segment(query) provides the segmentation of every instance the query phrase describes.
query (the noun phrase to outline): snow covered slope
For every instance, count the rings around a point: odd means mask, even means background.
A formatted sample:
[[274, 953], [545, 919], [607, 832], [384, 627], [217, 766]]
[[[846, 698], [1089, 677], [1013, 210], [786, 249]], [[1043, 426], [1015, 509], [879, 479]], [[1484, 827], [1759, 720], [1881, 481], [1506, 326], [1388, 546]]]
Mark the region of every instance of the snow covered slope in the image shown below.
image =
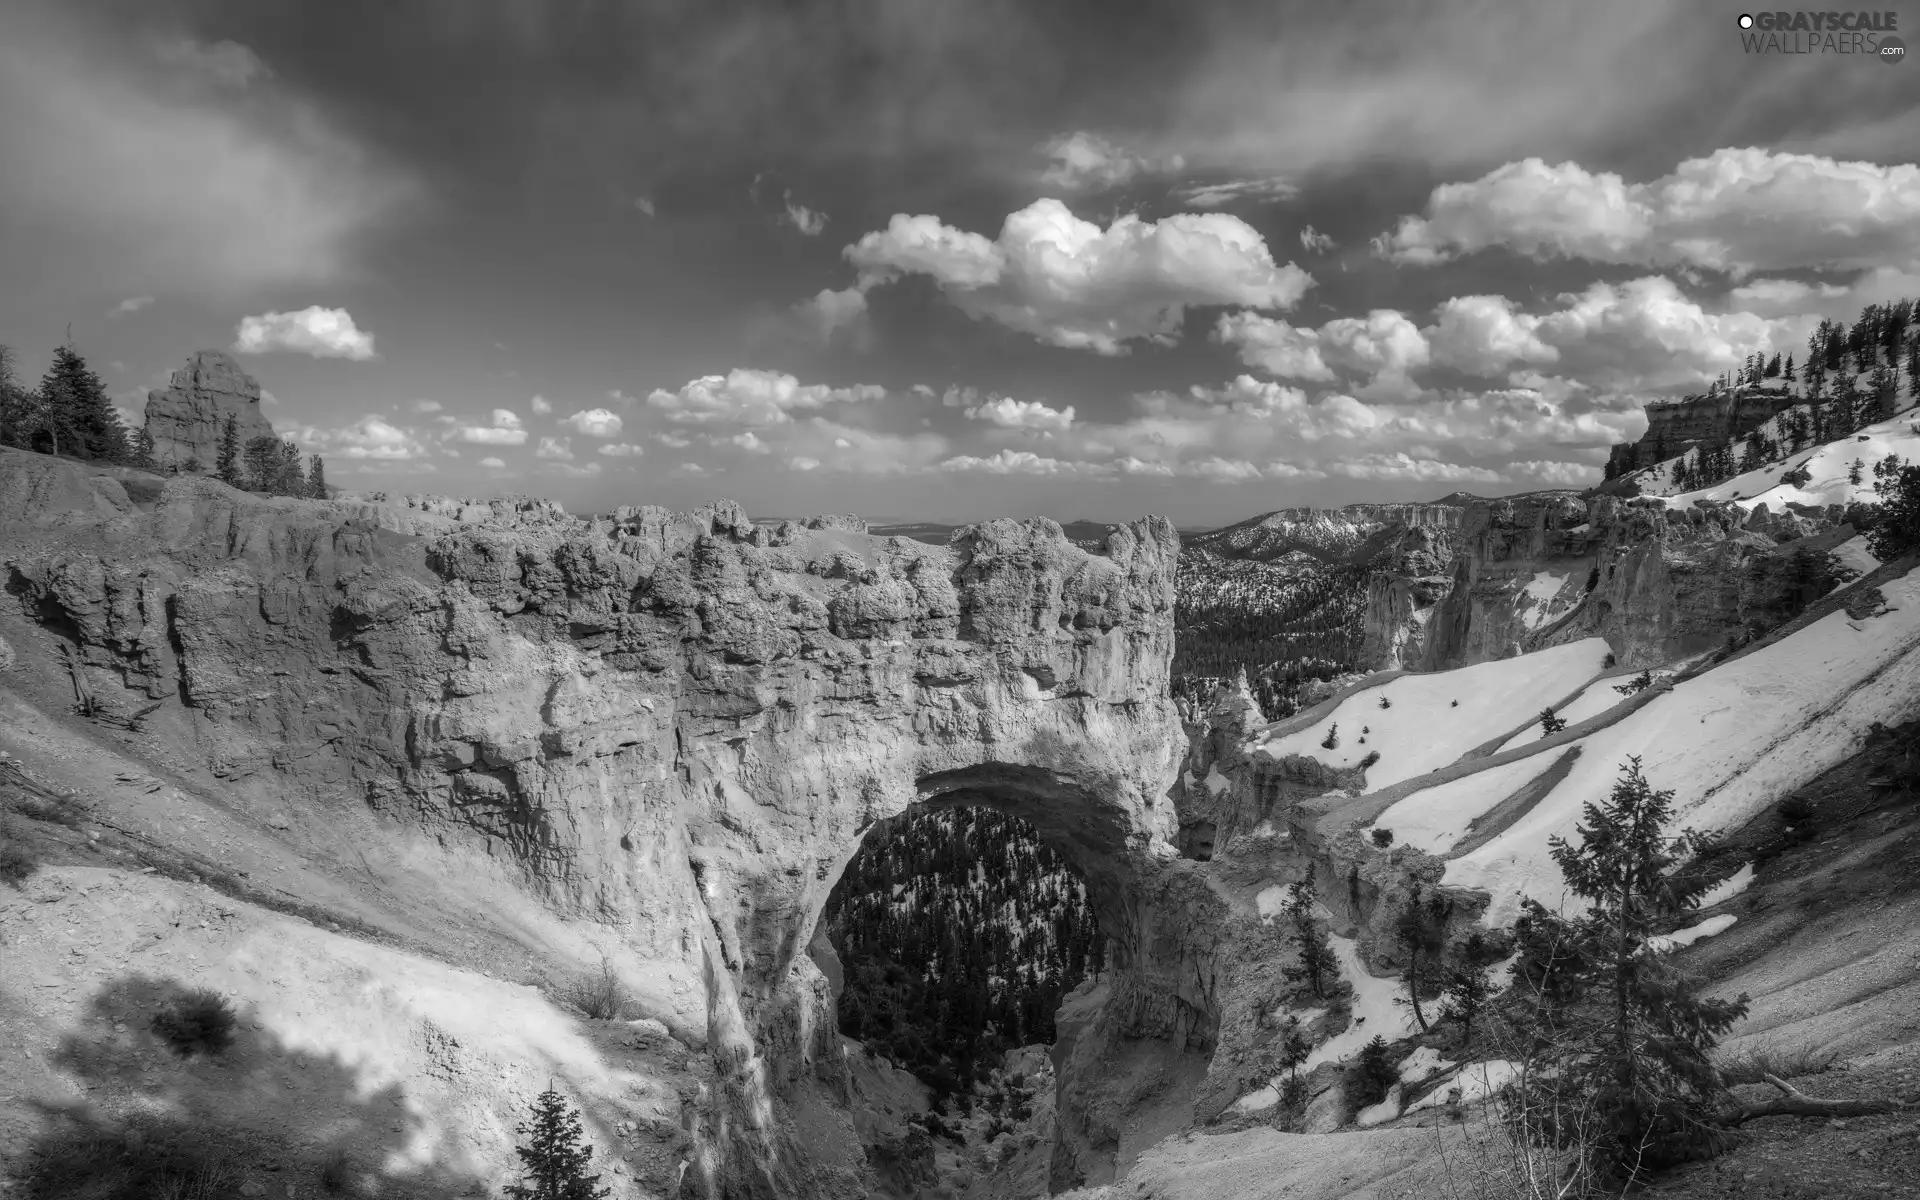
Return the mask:
[[[1920, 576], [1910, 574], [1882, 586], [1887, 609], [1859, 620], [1837, 610], [1784, 639], [1678, 685], [1618, 721], [1573, 743], [1581, 751], [1563, 778], [1494, 837], [1447, 864], [1444, 884], [1485, 889], [1493, 895], [1488, 924], [1510, 923], [1524, 894], [1551, 905], [1563, 903], [1561, 875], [1547, 851], [1550, 836], [1573, 836], [1584, 804], [1604, 798], [1628, 757], [1638, 755], [1653, 786], [1675, 790], [1678, 823], [1710, 831], [1735, 827], [1851, 753], [1874, 721], [1893, 723], [1910, 716], [1920, 694]], [[1558, 749], [1413, 793], [1384, 811], [1376, 821], [1404, 841], [1443, 854], [1466, 835], [1468, 824], [1549, 770], [1565, 751]], [[1548, 651], [1481, 667], [1394, 681], [1428, 684], [1424, 704], [1407, 696], [1385, 715], [1399, 714], [1403, 730], [1437, 729], [1425, 743], [1408, 739], [1407, 758], [1437, 759], [1450, 725], [1449, 693], [1475, 696], [1468, 678], [1488, 667], [1506, 668], [1495, 687], [1479, 689], [1483, 701], [1496, 693], [1537, 697], [1578, 683], [1581, 667]], [[1480, 731], [1499, 732], [1504, 715], [1490, 718]], [[1472, 744], [1472, 735], [1458, 730], [1452, 744]]]
[[[1780, 512], [1788, 502], [1816, 506], [1879, 501], [1873, 489], [1872, 465], [1891, 454], [1909, 461], [1920, 457], [1920, 415], [1909, 412], [1867, 427], [1850, 437], [1802, 451], [1780, 462], [1738, 475], [1713, 487], [1667, 497], [1669, 507], [1689, 508], [1698, 500], [1733, 500], [1749, 510], [1761, 502]], [[1804, 466], [1810, 474], [1809, 482], [1796, 486], [1779, 482], [1785, 471]], [[1861, 483], [1848, 481], [1853, 462], [1861, 462]]]
[[[1600, 672], [1609, 652], [1606, 640], [1596, 637], [1522, 656], [1438, 673], [1405, 675], [1348, 697], [1330, 715], [1311, 726], [1264, 743], [1264, 750], [1272, 756], [1305, 755], [1337, 768], [1356, 766], [1374, 751], [1380, 760], [1366, 770], [1369, 791], [1418, 777], [1453, 762], [1466, 752], [1538, 716], [1543, 708], [1560, 703]], [[1322, 746], [1332, 726], [1338, 726], [1337, 746], [1329, 749]], [[1391, 706], [1380, 707], [1383, 696]]]

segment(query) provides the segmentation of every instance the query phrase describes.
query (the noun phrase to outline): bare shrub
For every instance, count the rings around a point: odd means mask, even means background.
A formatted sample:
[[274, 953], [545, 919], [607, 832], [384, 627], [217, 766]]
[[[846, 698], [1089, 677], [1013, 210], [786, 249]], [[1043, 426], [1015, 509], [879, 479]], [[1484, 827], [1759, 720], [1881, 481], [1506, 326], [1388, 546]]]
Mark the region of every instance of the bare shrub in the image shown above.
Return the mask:
[[151, 1028], [183, 1058], [198, 1054], [215, 1055], [227, 1049], [233, 1042], [238, 1015], [227, 998], [212, 990], [202, 988], [183, 992], [152, 1018]]
[[624, 1016], [628, 1007], [627, 993], [610, 961], [603, 959], [598, 968], [580, 975], [564, 984], [559, 990], [559, 999], [596, 1020], [615, 1020]]

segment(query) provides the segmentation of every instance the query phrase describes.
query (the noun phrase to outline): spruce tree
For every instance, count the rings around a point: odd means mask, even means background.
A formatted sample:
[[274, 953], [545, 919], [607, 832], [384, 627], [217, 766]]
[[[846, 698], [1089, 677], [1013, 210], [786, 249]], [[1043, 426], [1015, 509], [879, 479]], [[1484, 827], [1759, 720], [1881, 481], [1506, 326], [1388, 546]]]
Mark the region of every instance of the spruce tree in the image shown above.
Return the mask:
[[271, 435], [260, 435], [248, 440], [245, 446], [246, 478], [250, 490], [270, 493], [274, 491], [281, 459], [281, 446], [279, 440]]
[[38, 398], [21, 384], [16, 374], [17, 357], [11, 347], [0, 344], [0, 443], [29, 450], [41, 424]]
[[1650, 942], [1661, 925], [1696, 909], [1711, 883], [1674, 870], [1680, 862], [1709, 848], [1708, 838], [1689, 830], [1671, 836], [1673, 791], [1655, 790], [1642, 772], [1640, 758], [1630, 757], [1606, 800], [1585, 805], [1576, 843], [1554, 836], [1548, 843], [1570, 891], [1592, 905], [1585, 917], [1554, 918], [1536, 905], [1527, 906], [1522, 963], [1516, 963], [1516, 980], [1522, 977], [1526, 946], [1548, 930], [1556, 958], [1551, 970], [1561, 1009], [1584, 1001], [1592, 1010], [1591, 1020], [1560, 1025], [1559, 1032], [1578, 1041], [1560, 1070], [1527, 1086], [1561, 1092], [1558, 1103], [1524, 1105], [1528, 1112], [1566, 1112], [1568, 1095], [1589, 1100], [1595, 1124], [1581, 1141], [1588, 1168], [1602, 1185], [1616, 1189], [1642, 1183], [1651, 1171], [1719, 1152], [1726, 1141], [1712, 1117], [1726, 1100], [1726, 1086], [1709, 1055], [1723, 1033], [1747, 1011], [1747, 996], [1731, 1001], [1706, 998]]
[[57, 347], [53, 361], [38, 388], [49, 428], [58, 444], [57, 452], [81, 459], [125, 462], [131, 456], [127, 431], [107, 396], [104, 385], [71, 343]]
[[148, 469], [155, 469], [155, 443], [150, 431], [143, 426], [135, 435], [131, 461], [133, 465]]
[[1566, 722], [1557, 716], [1552, 708], [1548, 707], [1542, 711], [1540, 720], [1543, 736], [1549, 736], [1557, 733], [1566, 728]]
[[512, 1200], [598, 1200], [611, 1194], [611, 1188], [595, 1188], [600, 1176], [585, 1173], [593, 1152], [591, 1146], [581, 1146], [584, 1134], [580, 1117], [551, 1086], [534, 1101], [532, 1119], [516, 1125], [516, 1132], [531, 1139], [528, 1145], [515, 1148], [523, 1166], [521, 1175], [531, 1183], [508, 1184], [504, 1190]]
[[236, 419], [229, 414], [223, 425], [216, 465], [216, 477], [229, 486], [238, 488], [243, 486], [239, 465], [241, 449], [238, 436]]

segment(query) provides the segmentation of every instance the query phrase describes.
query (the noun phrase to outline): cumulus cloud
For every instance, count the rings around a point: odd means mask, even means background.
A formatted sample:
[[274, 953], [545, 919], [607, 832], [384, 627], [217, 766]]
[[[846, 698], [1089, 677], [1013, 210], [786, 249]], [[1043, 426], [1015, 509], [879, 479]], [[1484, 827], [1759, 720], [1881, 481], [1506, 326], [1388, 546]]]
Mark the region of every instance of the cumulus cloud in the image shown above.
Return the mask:
[[674, 424], [726, 424], [761, 427], [791, 422], [793, 410], [817, 410], [828, 405], [884, 400], [885, 389], [872, 384], [838, 388], [821, 385], [802, 385], [795, 377], [772, 371], [740, 368], [724, 376], [712, 375], [692, 380], [674, 392], [657, 389], [648, 396], [646, 404]]
[[155, 298], [150, 295], [141, 295], [124, 299], [107, 312], [109, 317], [134, 313], [154, 303]]
[[1022, 474], [1039, 475], [1111, 473], [1115, 468], [1104, 464], [1071, 462], [1037, 455], [1031, 452], [1003, 449], [989, 458], [966, 455], [949, 458], [939, 464], [941, 470], [951, 472], [974, 472], [998, 475]]
[[429, 449], [412, 430], [401, 427], [378, 415], [367, 415], [344, 427], [325, 429], [309, 426], [298, 428], [295, 439], [306, 449], [326, 456], [360, 460], [417, 462], [428, 455]]
[[1066, 431], [1073, 425], [1074, 409], [1071, 405], [1059, 411], [1039, 401], [1018, 401], [1008, 397], [999, 397], [990, 401], [974, 405], [964, 410], [964, 415], [972, 420], [983, 421], [1002, 428], [1022, 430], [1047, 434]]
[[525, 445], [529, 435], [518, 415], [508, 409], [494, 409], [491, 415], [491, 424], [486, 426], [474, 425], [459, 425], [456, 432], [460, 440], [472, 443], [491, 445]]
[[347, 135], [311, 102], [275, 85], [253, 52], [235, 43], [152, 42], [71, 20], [55, 13], [12, 12], [0, 50], [0, 140], [12, 160], [36, 165], [0, 174], [0, 207], [10, 225], [31, 235], [0, 239], [0, 276], [59, 280], [64, 287], [138, 293], [161, 289], [228, 302], [265, 288], [336, 283], [353, 272], [359, 240], [420, 194], [417, 184]]
[[429, 399], [414, 399], [408, 406], [409, 410], [417, 414], [426, 415], [440, 413], [443, 407], [439, 402]]
[[373, 335], [358, 329], [351, 315], [345, 310], [312, 306], [295, 312], [272, 312], [243, 318], [236, 329], [235, 353], [258, 354], [277, 352], [302, 353], [318, 358], [342, 358], [357, 361], [372, 360], [376, 355]]
[[996, 240], [947, 226], [934, 216], [895, 214], [885, 231], [869, 232], [843, 253], [859, 271], [862, 290], [908, 275], [929, 275], [950, 301], [973, 317], [988, 319], [1049, 344], [1110, 355], [1127, 354], [1129, 341], [1173, 342], [1185, 309], [1199, 304], [1282, 310], [1295, 304], [1314, 281], [1294, 264], [1278, 265], [1262, 237], [1241, 219], [1224, 213], [1178, 214], [1152, 222], [1124, 215], [1105, 228], [1074, 216], [1059, 200], [1043, 199], [1007, 217]]
[[645, 216], [652, 219], [656, 214], [655, 204], [651, 198], [645, 196], [635, 197], [633, 202], [635, 209]]
[[541, 395], [534, 395], [529, 402], [531, 412], [537, 416], [543, 416], [550, 415], [553, 410], [552, 404]]
[[478, 460], [478, 465], [491, 469], [503, 469], [505, 465], [504, 461], [498, 457], [489, 456]]
[[1847, 287], [1827, 283], [1813, 284], [1791, 279], [1759, 278], [1730, 289], [1727, 300], [1745, 310], [1759, 309], [1804, 311], [1807, 306], [1837, 300], [1850, 295]]
[[570, 461], [574, 456], [570, 447], [571, 439], [542, 436], [536, 450], [536, 457], [543, 460]]
[[1402, 313], [1386, 309], [1372, 311], [1365, 318], [1339, 318], [1313, 330], [1251, 313], [1224, 314], [1215, 325], [1214, 339], [1238, 347], [1243, 361], [1281, 377], [1313, 381], [1336, 380], [1336, 370], [1367, 379], [1357, 393], [1364, 398], [1404, 398], [1420, 391], [1410, 373], [1429, 364], [1431, 351], [1424, 332]]
[[644, 453], [644, 448], [637, 444], [627, 443], [604, 443], [597, 448], [597, 453], [611, 457], [641, 457]]
[[1322, 254], [1332, 251], [1337, 246], [1332, 237], [1315, 229], [1311, 224], [1301, 228], [1298, 236], [1302, 247], [1307, 253]]
[[597, 408], [577, 412], [563, 419], [559, 423], [582, 435], [598, 438], [611, 438], [620, 434], [623, 427], [622, 418], [608, 409]]
[[569, 478], [591, 479], [598, 476], [602, 470], [602, 463], [593, 460], [583, 464], [575, 464], [565, 461], [556, 461], [548, 464], [547, 470]]
[[1481, 377], [1491, 377], [1516, 363], [1551, 364], [1559, 358], [1558, 349], [1539, 338], [1540, 318], [1516, 311], [1511, 301], [1500, 295], [1473, 295], [1448, 299], [1437, 308], [1438, 319], [1431, 335], [1433, 361]]
[[1333, 474], [1355, 479], [1497, 484], [1505, 481], [1499, 472], [1489, 468], [1415, 457], [1404, 452], [1387, 454], [1371, 454], [1330, 464], [1328, 470]]
[[1208, 183], [1193, 183], [1174, 189], [1173, 197], [1187, 206], [1210, 209], [1239, 204], [1256, 205], [1290, 200], [1299, 194], [1299, 188], [1287, 180], [1276, 177], [1232, 179]]
[[1537, 157], [1508, 163], [1471, 182], [1442, 184], [1433, 191], [1422, 215], [1405, 217], [1379, 244], [1388, 256], [1401, 263], [1432, 264], [1497, 246], [1536, 259], [1568, 258], [1653, 267], [1696, 267], [1735, 274], [1811, 268], [1864, 271], [1893, 262], [1920, 262], [1920, 165], [1838, 161], [1815, 155], [1729, 148], [1681, 162], [1671, 174], [1645, 183], [1628, 183], [1618, 174], [1590, 171], [1571, 161], [1552, 166]]
[[1042, 185], [1068, 192], [1109, 190], [1121, 186], [1144, 174], [1180, 170], [1184, 164], [1179, 155], [1157, 159], [1133, 152], [1099, 135], [1085, 131], [1075, 131], [1049, 140], [1036, 148], [1049, 160], [1041, 176]]

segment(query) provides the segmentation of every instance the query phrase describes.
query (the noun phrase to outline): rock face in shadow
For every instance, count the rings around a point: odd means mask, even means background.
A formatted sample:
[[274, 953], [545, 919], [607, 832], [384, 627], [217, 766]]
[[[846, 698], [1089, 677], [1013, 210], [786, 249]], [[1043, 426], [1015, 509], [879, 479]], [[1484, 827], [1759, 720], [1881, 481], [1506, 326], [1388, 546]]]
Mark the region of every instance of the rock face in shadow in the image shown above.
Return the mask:
[[261, 389], [258, 381], [243, 371], [233, 356], [218, 350], [195, 351], [184, 366], [174, 371], [167, 388], [150, 390], [145, 410], [145, 429], [154, 442], [154, 461], [162, 466], [211, 475], [216, 467], [224, 423], [229, 416], [235, 419], [240, 447], [258, 436], [278, 436], [261, 410]]
[[1369, 669], [1451, 669], [1599, 635], [1608, 640], [1622, 666], [1643, 666], [1709, 651], [1781, 624], [1813, 597], [1805, 552], [1820, 556], [1851, 533], [1839, 511], [1774, 513], [1709, 502], [1673, 511], [1658, 499], [1559, 496], [1474, 503], [1454, 535], [1450, 578], [1402, 571], [1379, 571], [1369, 582], [1362, 665]]
[[[759, 528], [733, 503], [678, 514], [647, 506], [585, 521], [541, 501], [309, 500], [257, 497], [185, 474], [163, 482], [0, 449], [0, 550], [13, 600], [77, 647], [97, 693], [191, 708], [202, 751], [214, 764], [364, 799], [400, 838], [490, 860], [563, 915], [619, 927], [634, 958], [688, 964], [705, 980], [706, 1040], [719, 1083], [701, 1127], [715, 1132], [695, 1171], [705, 1195], [823, 1195], [784, 1110], [797, 1095], [847, 1094], [829, 987], [806, 950], [829, 892], [869, 824], [915, 805], [991, 804], [1023, 817], [1076, 862], [1112, 945], [1108, 1005], [1087, 1023], [1086, 1042], [1149, 1039], [1204, 1062], [1215, 1028], [1207, 891], [1169, 844], [1178, 823], [1171, 790], [1185, 744], [1167, 692], [1178, 537], [1154, 517], [1115, 530], [1101, 554], [1074, 547], [1051, 520], [991, 522], [959, 531], [947, 547], [869, 535], [845, 517]], [[1070, 1069], [1060, 1079], [1063, 1142], [1054, 1159], [1058, 1179], [1096, 1177], [1113, 1153], [1078, 1103]]]

